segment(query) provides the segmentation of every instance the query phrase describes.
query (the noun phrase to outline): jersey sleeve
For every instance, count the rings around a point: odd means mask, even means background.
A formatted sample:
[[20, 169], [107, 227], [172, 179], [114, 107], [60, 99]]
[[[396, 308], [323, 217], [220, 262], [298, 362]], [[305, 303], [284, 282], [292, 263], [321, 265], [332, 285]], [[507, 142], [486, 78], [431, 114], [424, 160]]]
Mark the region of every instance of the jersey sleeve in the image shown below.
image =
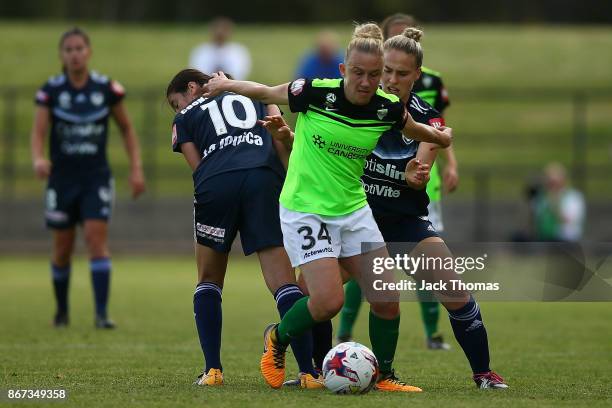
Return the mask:
[[290, 83], [288, 87], [288, 93], [289, 107], [291, 112], [306, 112], [309, 105], [312, 93], [312, 79], [299, 78]]
[[395, 102], [391, 105], [390, 109], [391, 117], [393, 121], [392, 129], [399, 130], [401, 131], [405, 126], [408, 118], [409, 113], [404, 104], [400, 101], [401, 102]]
[[34, 101], [36, 105], [40, 106], [51, 107], [52, 103], [51, 87], [47, 81], [42, 87], [37, 90]]
[[426, 123], [427, 124], [433, 127], [438, 128], [445, 126], [445, 122], [444, 119], [440, 113], [433, 107], [426, 111], [425, 117]]
[[120, 102], [125, 96], [125, 90], [123, 86], [119, 82], [115, 80], [110, 80], [108, 88], [108, 96], [109, 106], [113, 106]]
[[174, 121], [172, 127], [172, 150], [175, 152], [182, 153], [181, 147], [181, 143], [194, 142], [190, 132], [188, 131], [185, 123], [183, 117], [177, 116]]

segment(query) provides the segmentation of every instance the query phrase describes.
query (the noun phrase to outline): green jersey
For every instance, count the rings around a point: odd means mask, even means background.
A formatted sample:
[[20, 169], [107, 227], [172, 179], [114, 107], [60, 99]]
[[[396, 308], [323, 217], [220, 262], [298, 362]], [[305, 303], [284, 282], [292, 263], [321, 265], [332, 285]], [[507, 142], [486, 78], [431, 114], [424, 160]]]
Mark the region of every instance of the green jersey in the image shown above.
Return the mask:
[[373, 150], [383, 132], [392, 128], [403, 129], [407, 118], [407, 113], [403, 103], [397, 97], [378, 90], [367, 105], [360, 106], [350, 103], [345, 97], [342, 79], [298, 79], [289, 84], [289, 106], [292, 112], [299, 112], [295, 132], [295, 138], [286, 178], [279, 201], [285, 208], [295, 211], [330, 216], [339, 216], [351, 213], [367, 205], [366, 195], [360, 180], [363, 173], [366, 158]]
[[[415, 83], [413, 87], [413, 92], [423, 99], [437, 110], [441, 115], [450, 104], [447, 91], [442, 81], [440, 73], [425, 67], [421, 67], [422, 73], [420, 77]], [[432, 202], [441, 201], [441, 178], [437, 161], [435, 161], [431, 169], [430, 176], [430, 180], [427, 185], [426, 190], [429, 197]]]

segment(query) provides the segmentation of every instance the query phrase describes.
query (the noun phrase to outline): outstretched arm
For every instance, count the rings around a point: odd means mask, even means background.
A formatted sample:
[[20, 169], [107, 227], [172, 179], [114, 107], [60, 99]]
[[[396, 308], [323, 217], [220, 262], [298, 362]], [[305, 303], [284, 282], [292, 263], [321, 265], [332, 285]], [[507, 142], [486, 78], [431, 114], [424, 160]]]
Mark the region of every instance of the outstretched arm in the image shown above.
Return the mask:
[[447, 127], [443, 127], [439, 129], [435, 128], [435, 127], [415, 122], [411, 115], [407, 112], [404, 113], [407, 115], [407, 120], [402, 131], [409, 138], [423, 142], [434, 143], [443, 147], [447, 147], [450, 146], [452, 139], [452, 129]]
[[281, 115], [280, 109], [275, 105], [267, 105], [268, 115], [259, 123], [269, 131], [273, 138], [273, 144], [282, 163], [286, 170], [288, 167], [288, 160], [293, 146], [294, 134], [288, 125], [284, 120]]
[[223, 92], [231, 92], [255, 99], [267, 104], [277, 104], [288, 105], [288, 83], [283, 84], [271, 87], [256, 82], [231, 80], [226, 77], [222, 72], [217, 73], [213, 73], [212, 78], [204, 86], [204, 97], [213, 97]]

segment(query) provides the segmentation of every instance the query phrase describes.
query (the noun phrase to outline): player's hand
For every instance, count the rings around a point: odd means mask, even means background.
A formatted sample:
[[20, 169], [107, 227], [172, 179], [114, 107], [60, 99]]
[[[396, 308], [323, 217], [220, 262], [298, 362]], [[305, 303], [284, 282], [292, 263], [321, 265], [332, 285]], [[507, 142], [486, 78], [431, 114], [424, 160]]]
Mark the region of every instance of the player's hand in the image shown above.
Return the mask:
[[406, 183], [412, 188], [416, 190], [421, 190], [425, 188], [430, 178], [430, 165], [422, 162], [419, 159], [415, 158], [408, 162], [405, 169], [405, 173]]
[[440, 140], [438, 144], [443, 147], [445, 148], [451, 145], [453, 136], [452, 133], [452, 128], [443, 126], [438, 128], [440, 136]]
[[459, 177], [458, 172], [456, 166], [449, 165], [447, 164], [444, 169], [443, 174], [442, 180], [445, 193], [450, 193], [456, 190], [459, 182]]
[[203, 92], [204, 90], [203, 96], [208, 98], [216, 96], [225, 91], [224, 87], [229, 80], [223, 72], [219, 71], [218, 73], [213, 73], [211, 78], [203, 87]]
[[45, 179], [49, 177], [51, 170], [51, 166], [52, 166], [50, 161], [44, 158], [39, 158], [34, 161], [33, 166], [34, 171], [36, 175], [39, 179]]
[[132, 198], [135, 199], [139, 197], [145, 190], [145, 181], [144, 174], [141, 167], [134, 169], [130, 172], [129, 181], [130, 186], [132, 191]]
[[259, 120], [258, 123], [264, 126], [271, 134], [273, 138], [279, 141], [285, 141], [291, 139], [291, 130], [289, 126], [285, 121], [281, 115], [276, 115], [272, 116], [268, 116], [264, 117], [264, 120]]

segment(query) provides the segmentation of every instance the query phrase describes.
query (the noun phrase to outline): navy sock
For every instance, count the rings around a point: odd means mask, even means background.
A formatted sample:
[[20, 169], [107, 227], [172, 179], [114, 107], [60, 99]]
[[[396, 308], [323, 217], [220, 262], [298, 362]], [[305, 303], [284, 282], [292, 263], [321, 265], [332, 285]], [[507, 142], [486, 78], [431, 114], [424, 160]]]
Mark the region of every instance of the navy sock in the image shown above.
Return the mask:
[[470, 364], [473, 373], [482, 373], [490, 371], [489, 365], [490, 361], [487, 333], [483, 322], [478, 303], [470, 296], [468, 303], [458, 310], [453, 311], [449, 311], [449, 315], [450, 321], [455, 337], [463, 350]]
[[96, 315], [102, 318], [107, 318], [107, 309], [110, 287], [111, 261], [110, 258], [97, 258], [90, 260], [90, 268], [91, 272], [95, 303]]
[[63, 267], [59, 267], [51, 263], [52, 278], [58, 313], [61, 314], [68, 314], [68, 293], [70, 276], [71, 268], [70, 264]]
[[[293, 340], [290, 344], [299, 367], [300, 372], [304, 373], [308, 373], [316, 377], [316, 373], [312, 364], [313, 350], [313, 345], [312, 332], [309, 330], [298, 338]], [[292, 307], [295, 302], [304, 296], [300, 288], [294, 284], [289, 284], [281, 286], [275, 293], [274, 297], [276, 301], [280, 317], [282, 318], [288, 310]]]
[[324, 359], [327, 354], [332, 347], [332, 343], [333, 329], [331, 320], [315, 323], [312, 329], [313, 347], [313, 355], [314, 365], [318, 370], [322, 370], [322, 367]]
[[212, 368], [222, 369], [220, 357], [222, 324], [222, 290], [218, 285], [208, 282], [201, 282], [196, 287], [193, 299], [194, 311], [194, 315], [200, 343], [205, 359], [205, 374]]

